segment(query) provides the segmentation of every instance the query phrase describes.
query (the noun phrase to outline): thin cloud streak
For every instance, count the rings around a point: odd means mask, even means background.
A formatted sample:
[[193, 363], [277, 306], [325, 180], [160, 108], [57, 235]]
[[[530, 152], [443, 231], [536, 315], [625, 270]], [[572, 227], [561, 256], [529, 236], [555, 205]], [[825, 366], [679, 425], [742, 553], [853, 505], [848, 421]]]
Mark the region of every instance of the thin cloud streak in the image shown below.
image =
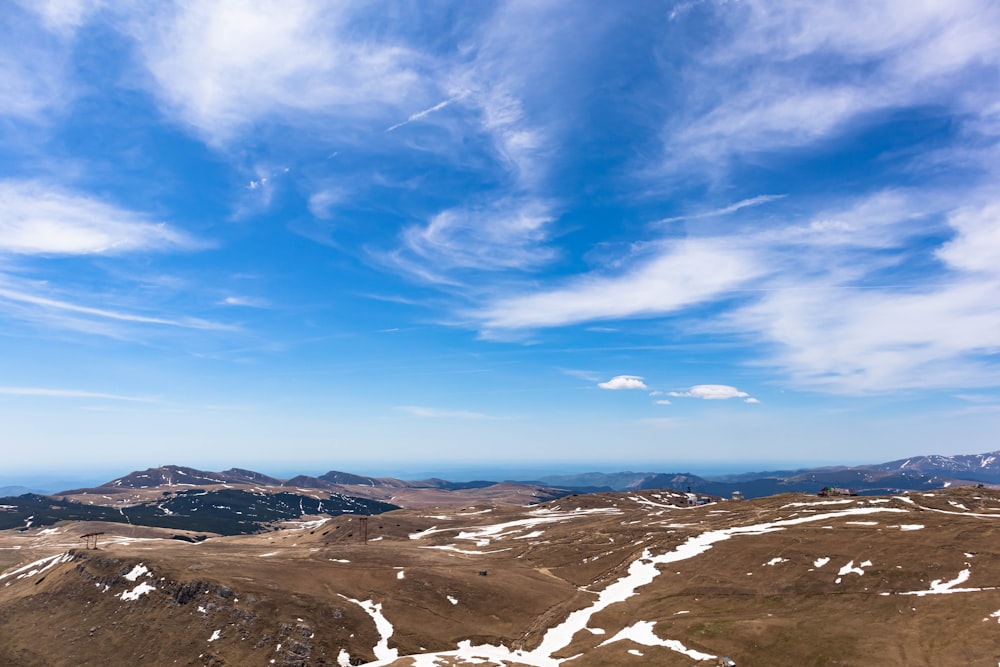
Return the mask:
[[782, 194], [780, 195], [762, 195], [742, 200], [727, 206], [702, 213], [670, 217], [659, 220], [653, 224], [663, 224], [680, 221], [701, 219], [722, 216], [730, 214], [745, 208], [760, 206], [769, 202], [785, 198], [787, 195]]
[[79, 390], [29, 387], [8, 387], [0, 387], [0, 395], [82, 399], [101, 399], [130, 402], [149, 403], [159, 403], [158, 399], [146, 397], [129, 396], [99, 392]]
[[498, 420], [502, 418], [483, 413], [471, 411], [442, 409], [423, 406], [397, 406], [396, 409], [418, 418], [427, 419], [450, 419], [473, 420]]
[[387, 128], [385, 132], [392, 132], [406, 125], [436, 112], [461, 99], [465, 95], [463, 94], [445, 100], [433, 106], [410, 115], [406, 120], [393, 125]]
[[159, 325], [174, 327], [214, 331], [232, 331], [238, 329], [233, 326], [196, 318], [170, 319], [146, 316], [85, 306], [11, 290], [0, 286], [0, 298], [62, 311], [94, 316], [117, 321]]

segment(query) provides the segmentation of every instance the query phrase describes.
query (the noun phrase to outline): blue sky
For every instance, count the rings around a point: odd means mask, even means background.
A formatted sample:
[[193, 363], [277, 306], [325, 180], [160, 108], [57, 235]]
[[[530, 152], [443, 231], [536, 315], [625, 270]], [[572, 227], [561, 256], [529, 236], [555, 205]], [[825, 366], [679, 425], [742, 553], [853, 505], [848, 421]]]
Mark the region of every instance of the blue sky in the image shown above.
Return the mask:
[[104, 2], [96, 0], [8, 2], [0, 16], [0, 416], [7, 469], [59, 466], [236, 465], [267, 470], [388, 470], [414, 462], [539, 464], [555, 462], [674, 470], [696, 462], [874, 462], [923, 453], [971, 453], [997, 449], [1000, 416], [1000, 7], [991, 2], [357, 2]]

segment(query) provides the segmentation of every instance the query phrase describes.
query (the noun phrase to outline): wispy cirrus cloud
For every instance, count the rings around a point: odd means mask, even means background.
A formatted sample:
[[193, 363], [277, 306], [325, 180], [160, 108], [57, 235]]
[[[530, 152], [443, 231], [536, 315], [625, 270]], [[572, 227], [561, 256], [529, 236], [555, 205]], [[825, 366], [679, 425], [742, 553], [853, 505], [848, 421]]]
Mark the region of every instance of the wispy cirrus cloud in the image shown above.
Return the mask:
[[106, 0], [51, 0], [23, 1], [19, 4], [40, 16], [44, 25], [53, 32], [64, 33], [72, 32], [83, 25], [88, 18], [107, 4]]
[[447, 210], [435, 215], [427, 225], [409, 227], [402, 234], [406, 252], [399, 251], [390, 257], [401, 268], [416, 267], [427, 276], [441, 276], [440, 280], [445, 280], [453, 271], [472, 270], [484, 271], [525, 270], [535, 268], [551, 260], [555, 254], [554, 250], [543, 245], [553, 216], [546, 202], [530, 199], [505, 199], [487, 203], [481, 207], [463, 207]]
[[[918, 276], [907, 274], [903, 285], [865, 283], [887, 267], [881, 252], [867, 262], [864, 254], [838, 254], [835, 261], [824, 261], [826, 269], [804, 274], [798, 272], [784, 276], [782, 287], [761, 292], [758, 299], [723, 316], [720, 321], [733, 330], [758, 334], [773, 345], [774, 352], [761, 361], [781, 370], [793, 384], [806, 388], [852, 394], [911, 389], [992, 386], [997, 384], [995, 353], [1000, 344], [1000, 202], [954, 208], [944, 219], [952, 234], [947, 241], [924, 247], [922, 259], [940, 261], [940, 270]], [[876, 247], [901, 248], [897, 234], [876, 230]], [[804, 250], [804, 246], [792, 243], [788, 254]], [[799, 283], [788, 284], [792, 274]], [[817, 232], [823, 238], [827, 230]]]
[[85, 399], [98, 399], [131, 402], [148, 403], [160, 402], [159, 399], [149, 397], [133, 396], [72, 389], [29, 387], [22, 387], [0, 386], [0, 395], [52, 398]]
[[53, 111], [64, 107], [75, 97], [77, 86], [70, 75], [71, 47], [67, 37], [79, 23], [72, 17], [74, 12], [70, 6], [64, 14], [56, 7], [42, 3], [25, 2], [8, 4], [5, 8], [3, 29], [0, 41], [0, 96], [0, 115], [21, 120], [40, 121]]
[[219, 303], [222, 305], [255, 308], [267, 308], [271, 306], [271, 302], [267, 299], [259, 297], [235, 296], [227, 296]]
[[667, 244], [659, 255], [615, 275], [607, 275], [597, 272], [570, 280], [565, 286], [524, 294], [499, 297], [472, 314], [485, 330], [554, 327], [598, 320], [625, 319], [665, 315], [692, 305], [721, 298], [750, 280], [765, 274], [767, 270], [753, 254], [729, 239], [688, 239]]
[[466, 93], [462, 93], [442, 101], [432, 106], [412, 114], [405, 120], [390, 126], [386, 130], [386, 132], [392, 132], [408, 124], [426, 117], [436, 112], [441, 110], [464, 97]]
[[[84, 193], [38, 181], [0, 180], [0, 258], [7, 257], [9, 261], [0, 275], [0, 310], [13, 319], [32, 322], [47, 328], [63, 329], [115, 336], [122, 334], [111, 323], [149, 325], [208, 331], [233, 331], [236, 327], [196, 317], [165, 316], [143, 312], [149, 306], [126, 297], [117, 300], [112, 294], [121, 291], [114, 288], [99, 296], [83, 293], [71, 284], [63, 286], [66, 276], [56, 271], [49, 280], [33, 279], [36, 274], [46, 275], [53, 257], [105, 257], [157, 252], [161, 253], [204, 249], [212, 245], [168, 224], [153, 221], [147, 214], [126, 209]], [[164, 281], [161, 277], [130, 276], [126, 278], [162, 289]], [[124, 276], [109, 268], [119, 281]], [[21, 277], [24, 272], [31, 273], [32, 279]]]
[[659, 220], [654, 224], [664, 224], [674, 222], [700, 219], [723, 216], [733, 213], [745, 208], [760, 206], [787, 196], [783, 194], [781, 195], [760, 195], [750, 198], [744, 199], [729, 205], [708, 211], [686, 215], [670, 217]]
[[207, 247], [207, 243], [162, 223], [153, 222], [145, 215], [117, 207], [89, 196], [39, 182], [0, 180], [0, 253], [67, 255], [112, 254], [128, 252], [174, 249], [190, 250]]
[[8, 288], [0, 284], [0, 305], [5, 301], [31, 305], [47, 312], [86, 316], [102, 320], [109, 320], [127, 323], [144, 324], [202, 330], [229, 331], [237, 330], [234, 326], [193, 317], [169, 318], [150, 316], [128, 312], [88, 306]]
[[[873, 112], [925, 104], [940, 105], [961, 111], [969, 121], [979, 115], [984, 97], [995, 95], [997, 84], [983, 86], [982, 67], [995, 68], [1000, 60], [992, 35], [1000, 24], [1000, 12], [994, 3], [973, 0], [949, 4], [927, 3], [900, 13], [898, 4], [887, 0], [857, 6], [832, 3], [789, 2], [778, 5], [756, 2], [714, 7], [708, 3], [698, 6], [726, 25], [712, 51], [699, 63], [700, 73], [687, 79], [695, 87], [685, 95], [691, 106], [671, 120], [666, 134], [670, 170], [726, 168], [735, 157], [749, 153], [811, 144], [839, 133], [852, 124], [867, 122]], [[677, 23], [694, 17], [695, 12], [684, 12]]]
[[397, 406], [396, 409], [417, 418], [438, 419], [486, 420], [495, 420], [501, 418], [480, 412], [471, 411], [444, 409], [422, 406]]
[[152, 77], [154, 92], [167, 110], [217, 144], [227, 141], [254, 122], [283, 117], [337, 113], [340, 117], [385, 116], [422, 86], [416, 72], [422, 58], [404, 44], [373, 32], [359, 35], [353, 16], [358, 7], [343, 4], [222, 1], [205, 4], [160, 5], [151, 17], [146, 10], [132, 19], [130, 29]]

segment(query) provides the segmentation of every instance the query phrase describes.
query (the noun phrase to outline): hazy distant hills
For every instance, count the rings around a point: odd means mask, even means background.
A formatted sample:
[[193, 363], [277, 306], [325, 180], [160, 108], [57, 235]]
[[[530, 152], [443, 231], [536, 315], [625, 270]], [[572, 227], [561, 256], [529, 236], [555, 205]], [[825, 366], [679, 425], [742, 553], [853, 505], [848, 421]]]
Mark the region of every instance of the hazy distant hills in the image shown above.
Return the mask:
[[[978, 484], [1000, 484], [1000, 450], [981, 454], [945, 456], [936, 455], [912, 457], [886, 463], [857, 466], [836, 466], [703, 477], [687, 473], [642, 472], [590, 473], [545, 476], [535, 480], [514, 480], [505, 483], [579, 493], [667, 488], [723, 496], [739, 490], [747, 497], [757, 497], [786, 492], [814, 492], [827, 485], [849, 487], [863, 494], [872, 494]], [[283, 480], [252, 471], [235, 468], [220, 472], [209, 472], [177, 466], [164, 466], [131, 473], [99, 487], [147, 488], [159, 486], [230, 484], [250, 484], [306, 489], [349, 489], [360, 492], [360, 487], [371, 489], [435, 489], [449, 491], [483, 489], [500, 483], [495, 481], [452, 482], [440, 479], [410, 481], [392, 478], [378, 478], [337, 471], [331, 471], [317, 477], [302, 475]], [[559, 497], [558, 491], [549, 496]]]
[[597, 473], [545, 476], [539, 482], [576, 489], [583, 487], [604, 487], [620, 491], [668, 488], [727, 497], [734, 491], [740, 491], [748, 498], [787, 492], [816, 492], [824, 486], [848, 487], [862, 494], [870, 495], [978, 484], [1000, 484], [1000, 451], [981, 454], [946, 456], [919, 456], [880, 464], [848, 467], [824, 467], [782, 471], [755, 472], [721, 476], [703, 477], [687, 473], [671, 474], [645, 472]]
[[0, 489], [0, 497], [15, 496], [34, 492], [30, 488], [23, 486], [2, 486]]
[[334, 470], [318, 476], [300, 475], [284, 479], [237, 467], [218, 472], [173, 465], [135, 471], [93, 488], [72, 489], [51, 496], [15, 493], [0, 500], [0, 529], [49, 525], [65, 520], [118, 522], [224, 535], [252, 533], [301, 516], [338, 516], [342, 514], [377, 514], [402, 507], [457, 507], [481, 503], [532, 505], [574, 494], [665, 489], [726, 498], [738, 490], [748, 499], [790, 492], [815, 493], [826, 486], [846, 487], [864, 496], [1000, 483], [1000, 451], [973, 455], [913, 457], [880, 464], [851, 467], [830, 467], [706, 477], [683, 473], [625, 472], [550, 476], [530, 481], [488, 481], [452, 482], [442, 479], [406, 480], [358, 475]]

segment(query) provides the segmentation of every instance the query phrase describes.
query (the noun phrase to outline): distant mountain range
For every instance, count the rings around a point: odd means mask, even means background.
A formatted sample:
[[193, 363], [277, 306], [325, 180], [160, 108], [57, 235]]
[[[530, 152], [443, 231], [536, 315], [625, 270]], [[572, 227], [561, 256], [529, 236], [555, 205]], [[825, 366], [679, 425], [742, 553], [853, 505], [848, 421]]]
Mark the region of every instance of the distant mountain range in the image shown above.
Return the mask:
[[404, 507], [459, 506], [482, 503], [528, 505], [575, 494], [666, 489], [727, 498], [738, 490], [746, 499], [790, 492], [816, 493], [825, 486], [847, 488], [862, 495], [886, 495], [911, 490], [928, 490], [962, 486], [1000, 484], [1000, 451], [971, 455], [913, 457], [880, 464], [850, 467], [825, 467], [704, 477], [686, 473], [626, 472], [546, 476], [539, 480], [450, 482], [440, 479], [411, 481], [331, 471], [317, 477], [304, 475], [283, 479], [236, 467], [218, 473], [172, 465], [132, 472], [96, 487], [67, 490], [51, 496], [14, 493], [0, 499], [0, 529], [53, 524], [62, 520], [108, 521], [229, 535], [256, 532], [276, 522], [295, 519], [307, 515], [375, 514]]
[[586, 488], [605, 487], [615, 491], [643, 490], [658, 488], [669, 488], [725, 497], [739, 490], [748, 498], [791, 492], [816, 492], [824, 486], [848, 487], [863, 495], [880, 495], [912, 490], [923, 490], [980, 484], [1000, 484], [1000, 451], [981, 454], [946, 456], [919, 456], [878, 464], [849, 467], [840, 466], [746, 473], [719, 476], [701, 477], [687, 473], [671, 474], [639, 472], [545, 476], [539, 482], [571, 488]]

